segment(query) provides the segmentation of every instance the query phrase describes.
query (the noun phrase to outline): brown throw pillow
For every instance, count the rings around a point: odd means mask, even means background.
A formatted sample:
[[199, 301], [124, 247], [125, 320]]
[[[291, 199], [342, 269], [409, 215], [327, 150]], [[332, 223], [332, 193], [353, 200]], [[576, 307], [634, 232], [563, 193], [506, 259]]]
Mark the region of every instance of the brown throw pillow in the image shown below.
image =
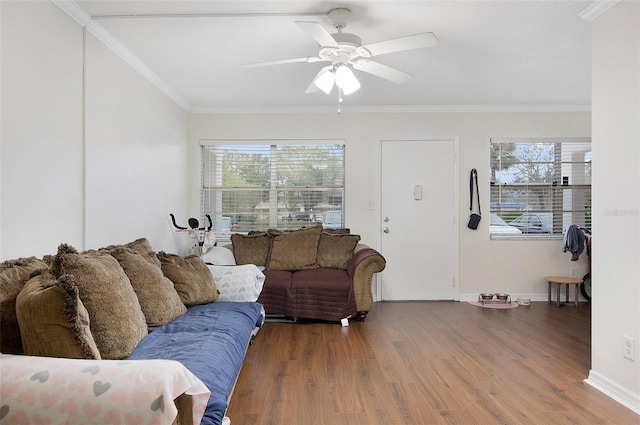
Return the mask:
[[350, 234], [350, 228], [339, 228], [335, 229], [325, 229], [324, 228], [323, 233], [328, 234], [333, 234], [331, 235], [340, 234]]
[[149, 242], [146, 238], [140, 238], [124, 245], [126, 247], [132, 250], [142, 254], [146, 254], [152, 251], [153, 251], [150, 243]]
[[72, 247], [62, 243], [59, 248], [52, 267], [54, 274], [58, 277], [64, 274], [71, 274], [75, 276], [80, 297], [89, 314], [91, 331], [97, 346], [103, 359], [122, 359], [128, 357], [136, 346], [148, 333], [146, 322], [145, 318], [136, 295], [126, 274], [116, 259], [106, 252], [102, 251], [91, 251], [79, 253]]
[[174, 254], [168, 254], [164, 252], [159, 252], [157, 256], [161, 263], [162, 271], [167, 278], [172, 281], [175, 288], [183, 303], [187, 306], [214, 302], [218, 299], [219, 293], [217, 289], [211, 273], [202, 259], [196, 255], [192, 255], [184, 257]]
[[0, 265], [0, 352], [7, 354], [23, 354], [23, 350], [20, 331], [16, 314], [16, 298], [32, 274], [48, 269], [48, 265], [34, 257], [30, 257], [4, 261]]
[[146, 238], [140, 238], [126, 244], [110, 245], [99, 249], [99, 251], [105, 251], [109, 252], [117, 248], [121, 247], [125, 247], [142, 254], [146, 254], [149, 252], [153, 251], [151, 246], [149, 242]]
[[319, 267], [324, 268], [346, 269], [349, 261], [351, 260], [355, 247], [360, 240], [360, 235], [342, 234], [329, 234], [324, 231], [320, 238], [316, 260]]
[[231, 239], [235, 259], [237, 265], [252, 264], [259, 266], [266, 266], [268, 260], [271, 244], [271, 238], [266, 232], [252, 235], [232, 234]]
[[79, 296], [77, 282], [73, 275], [63, 275], [57, 280], [51, 273], [46, 272], [32, 278], [27, 282], [17, 298], [17, 315], [20, 327], [25, 355], [53, 357], [89, 359], [100, 359], [101, 357], [91, 333], [89, 315]]
[[301, 270], [318, 268], [316, 262], [316, 258], [319, 240], [322, 232], [322, 226], [315, 226], [315, 227], [277, 234], [272, 237], [271, 251], [267, 268], [274, 270]]
[[155, 253], [149, 252], [142, 254], [125, 247], [120, 247], [111, 251], [111, 255], [116, 259], [129, 279], [138, 299], [148, 327], [157, 327], [167, 323], [185, 313], [186, 309], [173, 285], [172, 281], [165, 277], [162, 271], [160, 262], [157, 258]]

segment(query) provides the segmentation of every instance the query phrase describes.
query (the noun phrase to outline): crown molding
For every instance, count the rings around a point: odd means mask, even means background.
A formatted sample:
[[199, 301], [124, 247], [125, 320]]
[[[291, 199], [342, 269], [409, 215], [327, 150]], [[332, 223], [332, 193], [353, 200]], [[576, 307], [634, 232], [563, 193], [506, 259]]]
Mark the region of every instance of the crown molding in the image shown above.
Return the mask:
[[107, 19], [137, 19], [176, 18], [247, 18], [278, 17], [327, 17], [328, 12], [324, 12], [276, 13], [253, 13], [247, 12], [245, 13], [159, 13], [125, 14], [95, 15], [90, 18], [94, 20]]
[[186, 111], [191, 110], [191, 105], [185, 100], [162, 79], [148, 67], [101, 25], [93, 20], [90, 15], [73, 0], [50, 0], [83, 27], [128, 64], [152, 84], [164, 93]]
[[[341, 106], [341, 114], [348, 114], [365, 113], [369, 114], [380, 113], [485, 113], [489, 112], [493, 113], [500, 112], [507, 113], [522, 112], [591, 112], [591, 104], [563, 104], [561, 105], [417, 105], [413, 106], [401, 105], [377, 106]], [[254, 107], [250, 106], [230, 107], [193, 106], [189, 112], [193, 114], [312, 114], [338, 114], [337, 107], [291, 106], [284, 107], [278, 106], [272, 106]]]
[[597, 18], [621, 1], [622, 0], [598, 0], [593, 3], [577, 15], [588, 22], [593, 22]]

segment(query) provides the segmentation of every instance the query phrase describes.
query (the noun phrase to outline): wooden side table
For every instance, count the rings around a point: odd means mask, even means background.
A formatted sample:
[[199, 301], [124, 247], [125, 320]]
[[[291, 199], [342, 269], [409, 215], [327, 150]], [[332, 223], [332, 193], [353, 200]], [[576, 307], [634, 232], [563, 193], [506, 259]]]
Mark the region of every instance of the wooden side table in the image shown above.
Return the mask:
[[[558, 276], [548, 276], [543, 279], [548, 282], [548, 300], [551, 304], [552, 300], [551, 294], [552, 292], [552, 285], [556, 283], [556, 302], [558, 307], [564, 304], [571, 304], [569, 300], [569, 286], [574, 284], [575, 290], [575, 307], [578, 308], [579, 292], [579, 286], [583, 280], [575, 278]], [[562, 284], [566, 285], [566, 294], [565, 301], [561, 302], [560, 296], [561, 288], [560, 290]]]

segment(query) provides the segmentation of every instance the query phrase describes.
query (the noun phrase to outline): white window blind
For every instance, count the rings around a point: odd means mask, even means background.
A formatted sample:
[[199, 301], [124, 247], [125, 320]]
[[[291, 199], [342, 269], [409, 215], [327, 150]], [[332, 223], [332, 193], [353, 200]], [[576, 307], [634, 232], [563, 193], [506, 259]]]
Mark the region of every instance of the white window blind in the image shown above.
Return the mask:
[[205, 144], [201, 145], [202, 177], [201, 199], [202, 205], [202, 215], [209, 214], [212, 218], [217, 238], [223, 239], [233, 232], [246, 232], [271, 228], [283, 229], [296, 228], [322, 222], [325, 214], [338, 212], [343, 223], [345, 149], [343, 144], [222, 144]]
[[[561, 237], [567, 226], [575, 224], [591, 229], [591, 139], [559, 138], [555, 139], [491, 139], [491, 156], [490, 207], [492, 222], [499, 225], [491, 226], [491, 236], [538, 238]], [[514, 234], [505, 224], [519, 229], [523, 234]]]

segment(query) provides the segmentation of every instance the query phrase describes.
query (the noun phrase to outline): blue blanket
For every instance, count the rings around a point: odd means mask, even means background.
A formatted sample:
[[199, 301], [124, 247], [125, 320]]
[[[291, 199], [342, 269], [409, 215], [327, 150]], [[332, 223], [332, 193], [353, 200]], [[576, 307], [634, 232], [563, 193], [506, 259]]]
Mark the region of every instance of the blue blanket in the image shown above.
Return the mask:
[[193, 306], [188, 309], [187, 313], [153, 331], [137, 345], [129, 359], [167, 359], [179, 361], [205, 384], [212, 393], [201, 423], [208, 425], [220, 425], [226, 412], [227, 402], [244, 359], [246, 348], [254, 328], [262, 324], [261, 304], [252, 302], [216, 302], [208, 304]]

